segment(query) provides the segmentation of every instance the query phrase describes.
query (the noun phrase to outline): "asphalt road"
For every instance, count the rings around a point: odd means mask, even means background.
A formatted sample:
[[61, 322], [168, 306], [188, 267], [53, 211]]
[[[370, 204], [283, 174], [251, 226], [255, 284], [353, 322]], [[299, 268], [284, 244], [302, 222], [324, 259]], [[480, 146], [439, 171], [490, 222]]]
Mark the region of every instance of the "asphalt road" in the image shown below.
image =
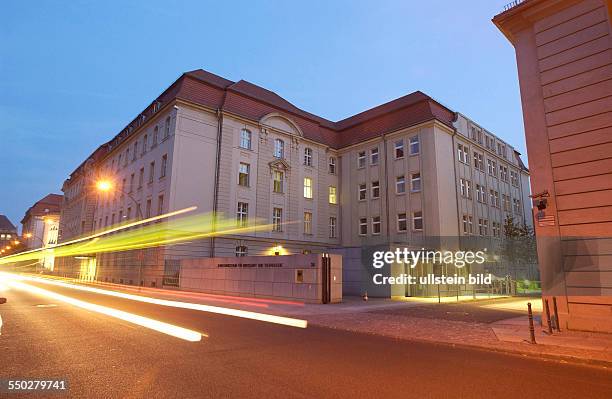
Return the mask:
[[[184, 341], [161, 333], [30, 293], [12, 289], [0, 294], [8, 298], [8, 303], [0, 306], [4, 324], [0, 338], [0, 378], [67, 378], [69, 382], [68, 396], [79, 398], [445, 398], [612, 398], [612, 372], [605, 369], [559, 363], [478, 350], [469, 350], [431, 344], [404, 341], [310, 326], [302, 329], [190, 310], [172, 308], [38, 284], [42, 288], [83, 300], [131, 312], [205, 333], [209, 336], [196, 343]], [[66, 397], [61, 395], [29, 394], [26, 397]], [[0, 393], [0, 397], [20, 397], [16, 394]]]

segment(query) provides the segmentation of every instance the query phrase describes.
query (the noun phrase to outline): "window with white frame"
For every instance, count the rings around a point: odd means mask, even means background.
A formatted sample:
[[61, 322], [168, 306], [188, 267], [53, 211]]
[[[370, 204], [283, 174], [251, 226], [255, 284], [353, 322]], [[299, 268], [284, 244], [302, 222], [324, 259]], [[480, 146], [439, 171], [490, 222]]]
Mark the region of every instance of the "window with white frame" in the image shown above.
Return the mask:
[[275, 139], [274, 144], [274, 157], [279, 158], [284, 158], [284, 141], [280, 139]]
[[514, 213], [519, 214], [520, 214], [521, 210], [521, 207], [520, 200], [515, 198], [513, 200], [513, 205]]
[[310, 212], [304, 212], [303, 224], [304, 230], [304, 234], [308, 234], [308, 235], [312, 234], [312, 213]]
[[367, 226], [368, 228], [367, 218], [360, 218], [359, 221], [359, 235], [367, 235]]
[[371, 198], [375, 199], [380, 197], [380, 185], [379, 181], [373, 181], [371, 187]]
[[457, 152], [458, 158], [459, 161], [463, 163], [469, 163], [468, 152], [468, 146], [463, 144], [458, 144]]
[[329, 186], [329, 203], [332, 204], [337, 204], [337, 190], [335, 186]]
[[304, 177], [304, 198], [311, 199], [313, 198], [313, 193], [312, 178], [308, 177]]
[[409, 141], [410, 149], [410, 155], [416, 155], [420, 153], [420, 144], [419, 137], [417, 136], [412, 136]]
[[365, 183], [359, 185], [358, 194], [358, 200], [364, 200], [366, 199], [367, 187]]
[[278, 170], [274, 170], [273, 173], [273, 191], [276, 193], [283, 193], [284, 187], [284, 174], [283, 172]]
[[250, 150], [252, 147], [252, 134], [250, 130], [246, 129], [242, 129], [240, 135], [240, 146], [241, 148]]
[[486, 195], [485, 191], [484, 186], [480, 185], [481, 184], [476, 184], [476, 187], [477, 201], [482, 203], [486, 203]]
[[336, 158], [334, 157], [329, 157], [329, 173], [332, 174], [336, 174]]
[[399, 194], [405, 193], [405, 176], [403, 175], [396, 177], [396, 193]]
[[483, 155], [479, 153], [475, 152], [474, 153], [474, 167], [479, 170], [484, 171], [483, 160]]
[[405, 213], [398, 213], [397, 218], [397, 229], [399, 232], [403, 232], [407, 231], [407, 214]]
[[412, 226], [413, 230], [418, 231], [422, 231], [423, 229], [423, 216], [422, 211], [416, 211], [412, 213]]
[[462, 216], [463, 232], [465, 234], [472, 234], [473, 232], [472, 220], [472, 216], [465, 214]]
[[237, 225], [243, 227], [248, 225], [248, 203], [246, 202], [238, 202], [237, 207]]
[[308, 147], [304, 149], [304, 165], [307, 166], [312, 166], [312, 162], [313, 152], [312, 148], [308, 148]]
[[364, 151], [360, 151], [359, 153], [358, 151], [357, 163], [357, 167], [360, 168], [364, 168], [366, 164], [366, 152]]
[[377, 165], [379, 161], [379, 151], [378, 147], [377, 147], [370, 149], [370, 164], [373, 165]]
[[508, 180], [508, 168], [504, 166], [500, 165], [499, 167], [500, 173], [500, 179], [507, 182]]
[[404, 142], [403, 140], [399, 140], [395, 142], [394, 147], [394, 151], [395, 159], [399, 159], [404, 157]]
[[461, 178], [460, 181], [460, 190], [461, 196], [465, 197], [466, 198], [471, 198], [471, 192], [472, 182], [466, 179]]
[[238, 245], [240, 246], [236, 246], [235, 251], [236, 257], [243, 257], [248, 256], [248, 247], [243, 245]]
[[281, 232], [282, 230], [282, 208], [279, 208], [275, 207], [274, 209], [273, 207], [272, 223], [273, 227], [273, 231], [277, 232]]
[[241, 162], [239, 163], [238, 184], [241, 186], [248, 187], [250, 183], [250, 165], [247, 163]]
[[329, 218], [329, 237], [332, 238], [336, 238], [337, 232], [337, 218], [332, 216], [332, 217]]
[[372, 217], [372, 234], [375, 235], [379, 235], [381, 232], [381, 220], [380, 216], [376, 216]]
[[420, 173], [412, 173], [411, 176], [411, 191], [413, 192], [417, 192], [421, 191], [421, 177]]

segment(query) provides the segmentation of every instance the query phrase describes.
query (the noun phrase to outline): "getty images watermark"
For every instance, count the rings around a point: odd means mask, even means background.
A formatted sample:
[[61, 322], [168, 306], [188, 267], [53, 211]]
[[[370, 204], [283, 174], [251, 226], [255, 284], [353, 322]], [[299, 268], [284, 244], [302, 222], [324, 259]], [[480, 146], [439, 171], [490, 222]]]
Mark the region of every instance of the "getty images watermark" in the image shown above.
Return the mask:
[[[476, 264], [481, 266], [486, 260], [486, 249], [479, 251], [453, 251], [427, 250], [423, 248], [419, 250], [411, 250], [407, 248], [396, 248], [396, 251], [375, 251], [373, 254], [373, 260], [372, 264], [375, 269], [382, 269], [385, 265], [398, 264], [407, 264], [412, 270], [419, 264], [454, 265], [457, 269], [461, 269], [468, 265]], [[421, 284], [425, 285], [438, 284], [491, 284], [492, 279], [491, 274], [469, 274], [466, 276], [461, 276], [456, 274], [450, 275], [440, 275], [428, 274], [421, 276], [415, 276], [404, 273], [394, 276], [385, 276], [381, 273], [377, 273], [373, 275], [373, 281], [375, 285], [394, 284]]]

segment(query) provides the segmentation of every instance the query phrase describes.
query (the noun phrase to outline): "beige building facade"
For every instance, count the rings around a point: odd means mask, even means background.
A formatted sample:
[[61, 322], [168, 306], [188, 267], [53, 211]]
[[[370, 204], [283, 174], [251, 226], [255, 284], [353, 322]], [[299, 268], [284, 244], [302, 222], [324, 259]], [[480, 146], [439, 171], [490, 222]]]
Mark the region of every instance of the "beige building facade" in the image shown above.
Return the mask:
[[[302, 111], [274, 93], [245, 81], [233, 82], [198, 69], [183, 75], [109, 143], [95, 162], [97, 177], [111, 180], [118, 189], [97, 196], [95, 210], [90, 219], [94, 233], [137, 218], [146, 218], [193, 206], [201, 213], [215, 213], [239, 226], [270, 225], [267, 229], [255, 232], [231, 234], [158, 249], [98, 255], [94, 278], [107, 281], [160, 286], [168, 264], [175, 260], [208, 257], [279, 255], [332, 252], [342, 254], [345, 294], [359, 294], [368, 289], [364, 277], [364, 246], [424, 245], [428, 237], [481, 236], [501, 240], [504, 216], [511, 215], [520, 223], [531, 224], [531, 213], [524, 211], [528, 193], [528, 172], [514, 148], [461, 114], [452, 111], [420, 92], [413, 93], [336, 123]], [[411, 294], [404, 288], [396, 287], [398, 294]], [[387, 290], [379, 295], [396, 294]]]

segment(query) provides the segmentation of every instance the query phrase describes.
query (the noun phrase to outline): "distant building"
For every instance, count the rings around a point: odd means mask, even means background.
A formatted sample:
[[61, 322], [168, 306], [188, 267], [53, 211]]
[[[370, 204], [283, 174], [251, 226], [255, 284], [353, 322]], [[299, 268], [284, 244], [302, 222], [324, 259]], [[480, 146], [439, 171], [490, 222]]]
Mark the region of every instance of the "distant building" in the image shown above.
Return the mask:
[[22, 221], [22, 235], [27, 249], [32, 249], [44, 247], [57, 244], [59, 232], [60, 207], [62, 200], [62, 196], [57, 194], [49, 194], [37, 202], [28, 209]]
[[14, 241], [18, 239], [17, 230], [15, 226], [11, 222], [5, 215], [0, 214], [0, 250], [8, 246], [14, 246]]
[[612, 2], [600, 0], [529, 0], [512, 2], [493, 21], [515, 47], [527, 144], [532, 177], [533, 207], [544, 298], [557, 297], [561, 323], [565, 328], [612, 332], [612, 271], [610, 254], [612, 243]]
[[[531, 214], [524, 209], [528, 198], [528, 171], [513, 146], [466, 117], [449, 109], [422, 92], [415, 92], [340, 121], [330, 121], [297, 108], [277, 94], [246, 81], [234, 82], [198, 69], [181, 76], [109, 142], [102, 145], [65, 183], [61, 225], [62, 239], [93, 230], [99, 232], [119, 224], [196, 205], [199, 212], [219, 212], [242, 226], [263, 220], [273, 226], [267, 231], [227, 235], [154, 250], [87, 255], [76, 269], [60, 272], [87, 279], [162, 286], [163, 276], [177, 269], [177, 262], [183, 258], [337, 252], [343, 255], [345, 293], [357, 294], [368, 288], [360, 251], [367, 245], [399, 246], [418, 245], [424, 237], [480, 237], [501, 240], [503, 220], [510, 215], [519, 223], [531, 225]], [[91, 195], [91, 175], [113, 180], [115, 189], [107, 193]], [[424, 291], [409, 292], [406, 286], [379, 295], [427, 295]], [[424, 267], [419, 273], [431, 272]]]

